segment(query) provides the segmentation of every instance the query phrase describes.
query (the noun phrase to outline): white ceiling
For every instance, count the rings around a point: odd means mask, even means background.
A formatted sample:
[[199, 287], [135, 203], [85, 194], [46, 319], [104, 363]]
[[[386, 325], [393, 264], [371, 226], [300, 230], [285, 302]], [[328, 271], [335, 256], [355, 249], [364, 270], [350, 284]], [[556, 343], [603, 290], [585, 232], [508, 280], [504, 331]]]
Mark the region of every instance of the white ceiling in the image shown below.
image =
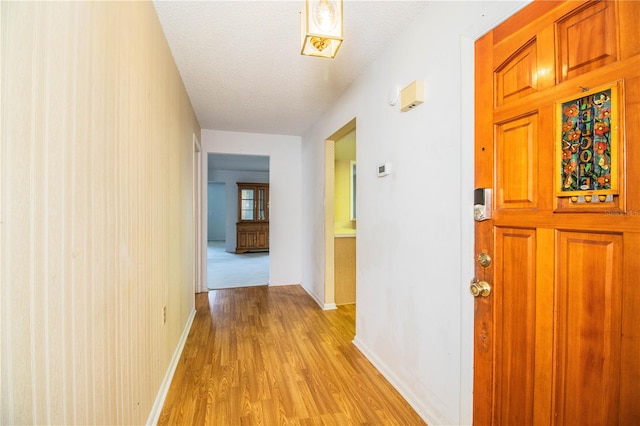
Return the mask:
[[344, 42], [335, 59], [300, 56], [300, 15], [304, 1], [248, 1], [244, 0], [190, 1], [167, 1], [155, 0], [154, 4], [201, 127], [206, 129], [275, 134], [302, 135], [327, 107], [331, 105], [406, 25], [428, 5], [428, 1], [374, 1], [344, 0]]

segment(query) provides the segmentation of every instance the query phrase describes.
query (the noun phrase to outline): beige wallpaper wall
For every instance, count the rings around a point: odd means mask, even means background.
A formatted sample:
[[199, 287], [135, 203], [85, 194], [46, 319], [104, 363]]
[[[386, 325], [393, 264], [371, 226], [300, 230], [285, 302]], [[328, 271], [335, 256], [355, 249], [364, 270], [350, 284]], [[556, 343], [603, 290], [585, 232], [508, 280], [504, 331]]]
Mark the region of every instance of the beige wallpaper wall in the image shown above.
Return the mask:
[[151, 2], [2, 2], [1, 7], [1, 203], [0, 322], [1, 338], [0, 424], [142, 424], [146, 421], [185, 325], [193, 310], [193, 134], [199, 136], [200, 130]]

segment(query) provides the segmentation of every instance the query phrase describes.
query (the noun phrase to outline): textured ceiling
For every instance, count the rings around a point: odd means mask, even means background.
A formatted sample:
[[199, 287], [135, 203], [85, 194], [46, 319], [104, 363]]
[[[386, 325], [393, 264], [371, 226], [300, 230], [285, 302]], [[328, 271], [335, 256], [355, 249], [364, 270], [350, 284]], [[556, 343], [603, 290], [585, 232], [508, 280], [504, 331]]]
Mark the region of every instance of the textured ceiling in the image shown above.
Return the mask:
[[343, 92], [410, 21], [428, 5], [428, 1], [372, 1], [344, 0], [344, 41], [336, 58], [332, 59], [300, 56], [300, 15], [303, 1], [251, 1], [237, 0], [215, 1], [156, 1], [154, 5], [202, 129], [208, 129], [275, 134], [302, 135], [329, 105], [338, 98]]

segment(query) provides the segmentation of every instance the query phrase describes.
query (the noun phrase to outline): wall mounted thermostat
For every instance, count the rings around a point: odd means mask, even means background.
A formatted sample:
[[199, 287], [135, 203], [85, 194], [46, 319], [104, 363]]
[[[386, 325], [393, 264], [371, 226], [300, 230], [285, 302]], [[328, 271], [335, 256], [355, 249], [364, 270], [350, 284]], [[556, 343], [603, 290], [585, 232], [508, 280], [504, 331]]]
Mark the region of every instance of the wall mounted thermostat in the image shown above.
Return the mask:
[[474, 190], [474, 221], [482, 221], [486, 220], [491, 219], [492, 203], [492, 190], [489, 188], [479, 188]]
[[391, 172], [391, 164], [389, 163], [382, 163], [384, 164], [379, 164], [377, 167], [377, 176], [379, 177], [383, 177], [389, 175]]

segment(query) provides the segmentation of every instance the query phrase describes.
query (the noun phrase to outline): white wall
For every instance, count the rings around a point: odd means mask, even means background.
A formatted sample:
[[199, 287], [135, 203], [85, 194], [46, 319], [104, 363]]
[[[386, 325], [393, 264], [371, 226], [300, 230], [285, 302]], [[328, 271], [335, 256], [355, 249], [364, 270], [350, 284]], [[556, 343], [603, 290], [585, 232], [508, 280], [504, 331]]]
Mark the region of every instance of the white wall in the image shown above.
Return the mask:
[[227, 194], [225, 182], [213, 182], [209, 181], [207, 185], [208, 189], [207, 231], [207, 237], [208, 241], [224, 241], [226, 238], [226, 234], [225, 221], [227, 216], [226, 211], [227, 201], [226, 203]]
[[[323, 141], [353, 118], [357, 118], [358, 203], [356, 344], [396, 387], [429, 424], [470, 424], [472, 397], [473, 303], [467, 287], [473, 275], [473, 224], [471, 212], [473, 177], [473, 40], [524, 4], [511, 2], [432, 2], [425, 11], [350, 88], [345, 94], [303, 138], [302, 149], [303, 179], [303, 241], [314, 242], [304, 246], [302, 285], [319, 300], [324, 300], [323, 205]], [[424, 80], [426, 102], [406, 114], [387, 104], [389, 93], [393, 87], [404, 87], [415, 80]], [[376, 165], [383, 162], [392, 162], [393, 173], [385, 178], [376, 178]]]
[[[213, 130], [202, 130], [202, 148], [205, 153], [240, 154], [247, 155], [264, 155], [270, 157], [269, 175], [270, 193], [270, 285], [298, 284], [301, 282], [301, 247], [302, 243], [301, 218], [301, 138], [296, 136], [244, 133]], [[203, 170], [207, 173], [206, 154], [203, 158]], [[206, 191], [203, 191], [203, 206], [207, 206]], [[206, 281], [206, 263], [202, 269]]]

